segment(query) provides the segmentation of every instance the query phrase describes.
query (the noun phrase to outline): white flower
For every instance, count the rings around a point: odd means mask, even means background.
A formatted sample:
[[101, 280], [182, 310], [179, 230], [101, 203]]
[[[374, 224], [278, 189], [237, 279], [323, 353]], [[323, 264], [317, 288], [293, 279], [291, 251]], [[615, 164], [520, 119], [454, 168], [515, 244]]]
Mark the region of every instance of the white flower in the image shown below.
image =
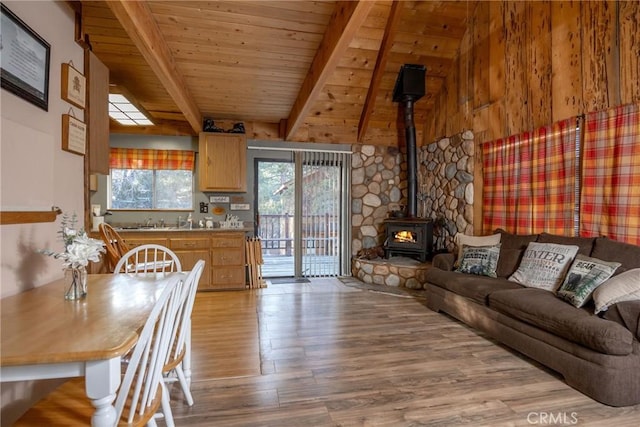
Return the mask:
[[[74, 227], [76, 220], [75, 213], [70, 221], [67, 216], [63, 216], [60, 234], [65, 248], [65, 252], [55, 252], [48, 249], [38, 251], [41, 253], [52, 256], [57, 259], [62, 259], [64, 268], [75, 268], [86, 267], [90, 261], [97, 262], [100, 260], [100, 254], [105, 251], [103, 242], [89, 237], [84, 230], [76, 231]], [[73, 227], [68, 227], [69, 223]]]

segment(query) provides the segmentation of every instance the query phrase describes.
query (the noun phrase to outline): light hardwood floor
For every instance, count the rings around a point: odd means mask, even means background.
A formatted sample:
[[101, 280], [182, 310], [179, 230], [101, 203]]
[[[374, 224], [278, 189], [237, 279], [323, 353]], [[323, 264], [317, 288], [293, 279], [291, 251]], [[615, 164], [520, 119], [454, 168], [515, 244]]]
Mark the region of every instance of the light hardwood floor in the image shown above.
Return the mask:
[[173, 411], [177, 426], [477, 426], [577, 425], [582, 426], [636, 426], [640, 424], [640, 407], [614, 408], [600, 404], [569, 387], [554, 373], [498, 344], [448, 316], [430, 311], [421, 296], [395, 295], [344, 285], [336, 279], [317, 279], [305, 284], [276, 284], [260, 290], [230, 292], [198, 293], [193, 315], [193, 396], [196, 403], [191, 409], [182, 403], [178, 385], [173, 388]]

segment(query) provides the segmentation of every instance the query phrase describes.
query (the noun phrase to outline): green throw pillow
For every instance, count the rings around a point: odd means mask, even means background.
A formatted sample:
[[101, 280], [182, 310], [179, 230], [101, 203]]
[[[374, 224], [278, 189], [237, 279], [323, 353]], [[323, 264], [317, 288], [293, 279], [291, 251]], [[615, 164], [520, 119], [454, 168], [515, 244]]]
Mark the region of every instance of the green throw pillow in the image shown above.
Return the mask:
[[462, 257], [460, 261], [460, 265], [456, 271], [464, 273], [493, 277], [497, 277], [496, 270], [500, 253], [500, 244], [487, 246], [463, 246]]
[[594, 258], [578, 254], [572, 264], [562, 284], [557, 293], [558, 296], [567, 301], [578, 308], [583, 306], [591, 297], [594, 290], [612, 276], [615, 271], [622, 263], [616, 262], [609, 262]]
[[569, 302], [579, 308], [586, 304], [594, 290], [608, 279], [616, 270], [621, 264], [617, 262], [603, 261], [599, 259], [578, 254], [572, 264], [558, 291], [558, 296], [564, 300]]

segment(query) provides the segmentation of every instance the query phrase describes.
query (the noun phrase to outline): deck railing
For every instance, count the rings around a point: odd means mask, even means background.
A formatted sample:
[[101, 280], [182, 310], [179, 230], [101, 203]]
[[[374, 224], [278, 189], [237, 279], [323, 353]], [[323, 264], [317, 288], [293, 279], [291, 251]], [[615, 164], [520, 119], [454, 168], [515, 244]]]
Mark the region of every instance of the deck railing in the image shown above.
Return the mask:
[[[339, 217], [328, 214], [321, 214], [317, 215], [306, 215], [302, 217], [302, 231], [303, 255], [337, 255], [339, 250], [338, 245], [339, 231]], [[281, 215], [266, 214], [260, 215], [258, 235], [261, 239], [263, 252], [266, 255], [279, 256], [291, 256], [293, 252], [294, 240], [294, 216], [286, 213]]]

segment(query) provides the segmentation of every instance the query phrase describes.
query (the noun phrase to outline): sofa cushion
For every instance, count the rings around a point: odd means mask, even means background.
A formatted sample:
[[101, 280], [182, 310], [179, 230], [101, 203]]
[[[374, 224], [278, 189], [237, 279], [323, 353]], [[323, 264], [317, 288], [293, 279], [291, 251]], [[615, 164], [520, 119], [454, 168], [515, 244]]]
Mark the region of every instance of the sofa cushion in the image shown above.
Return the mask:
[[622, 264], [615, 272], [614, 276], [622, 273], [628, 270], [636, 268], [640, 268], [640, 246], [638, 246], [613, 240], [603, 237], [596, 239], [593, 250], [590, 256], [607, 261], [616, 261]]
[[488, 246], [469, 246], [465, 245], [462, 252], [462, 256], [457, 271], [463, 273], [486, 276], [496, 278], [496, 269], [500, 252], [500, 244]]
[[604, 311], [614, 304], [624, 301], [629, 301], [640, 300], [640, 268], [626, 271], [609, 279], [596, 289], [593, 294], [595, 306], [595, 314]]
[[605, 319], [617, 322], [635, 334], [636, 339], [640, 340], [640, 300], [634, 301], [626, 301], [615, 304], [606, 311], [602, 317]]
[[518, 235], [507, 232], [501, 229], [497, 229], [496, 232], [501, 234], [501, 250], [496, 273], [498, 277], [507, 277], [513, 274], [519, 265], [523, 254], [530, 242], [534, 241], [538, 238], [538, 234], [528, 235]]
[[465, 246], [471, 246], [475, 247], [484, 246], [492, 246], [500, 243], [501, 235], [500, 233], [496, 233], [492, 235], [484, 236], [473, 236], [465, 235], [461, 233], [457, 233], [454, 237], [454, 243], [456, 244], [457, 256], [455, 267], [459, 267], [463, 254], [463, 250]]
[[577, 252], [579, 247], [575, 245], [563, 245], [551, 243], [544, 243], [530, 242], [526, 250], [519, 267], [508, 279], [529, 287], [533, 287], [543, 289], [549, 291], [554, 291], [559, 287], [563, 280], [569, 267]]
[[545, 243], [552, 243], [564, 245], [575, 245], [579, 247], [578, 253], [587, 256], [591, 254], [594, 244], [595, 238], [581, 237], [571, 237], [556, 235], [551, 234], [542, 232], [538, 237], [536, 242]]
[[431, 284], [468, 298], [480, 304], [485, 305], [487, 295], [496, 290], [513, 289], [520, 289], [522, 286], [513, 282], [510, 282], [503, 278], [492, 278], [485, 276], [480, 276], [461, 273], [453, 271], [445, 271], [435, 268], [431, 268], [426, 271], [426, 281]]
[[490, 308], [518, 320], [522, 321], [558, 336], [604, 354], [617, 355], [626, 355], [631, 353], [633, 349], [633, 334], [627, 329], [618, 323], [599, 318], [584, 309], [577, 308], [556, 297], [551, 293], [540, 289], [527, 288], [515, 290], [496, 290], [488, 295], [488, 304]]
[[578, 253], [565, 277], [563, 283], [558, 290], [557, 295], [577, 307], [582, 307], [591, 297], [594, 290], [608, 279], [621, 264], [617, 262], [602, 261], [596, 258], [589, 257]]
[[433, 257], [432, 262], [432, 267], [437, 268], [447, 271], [452, 271], [454, 268], [455, 254], [451, 253], [438, 253]]

